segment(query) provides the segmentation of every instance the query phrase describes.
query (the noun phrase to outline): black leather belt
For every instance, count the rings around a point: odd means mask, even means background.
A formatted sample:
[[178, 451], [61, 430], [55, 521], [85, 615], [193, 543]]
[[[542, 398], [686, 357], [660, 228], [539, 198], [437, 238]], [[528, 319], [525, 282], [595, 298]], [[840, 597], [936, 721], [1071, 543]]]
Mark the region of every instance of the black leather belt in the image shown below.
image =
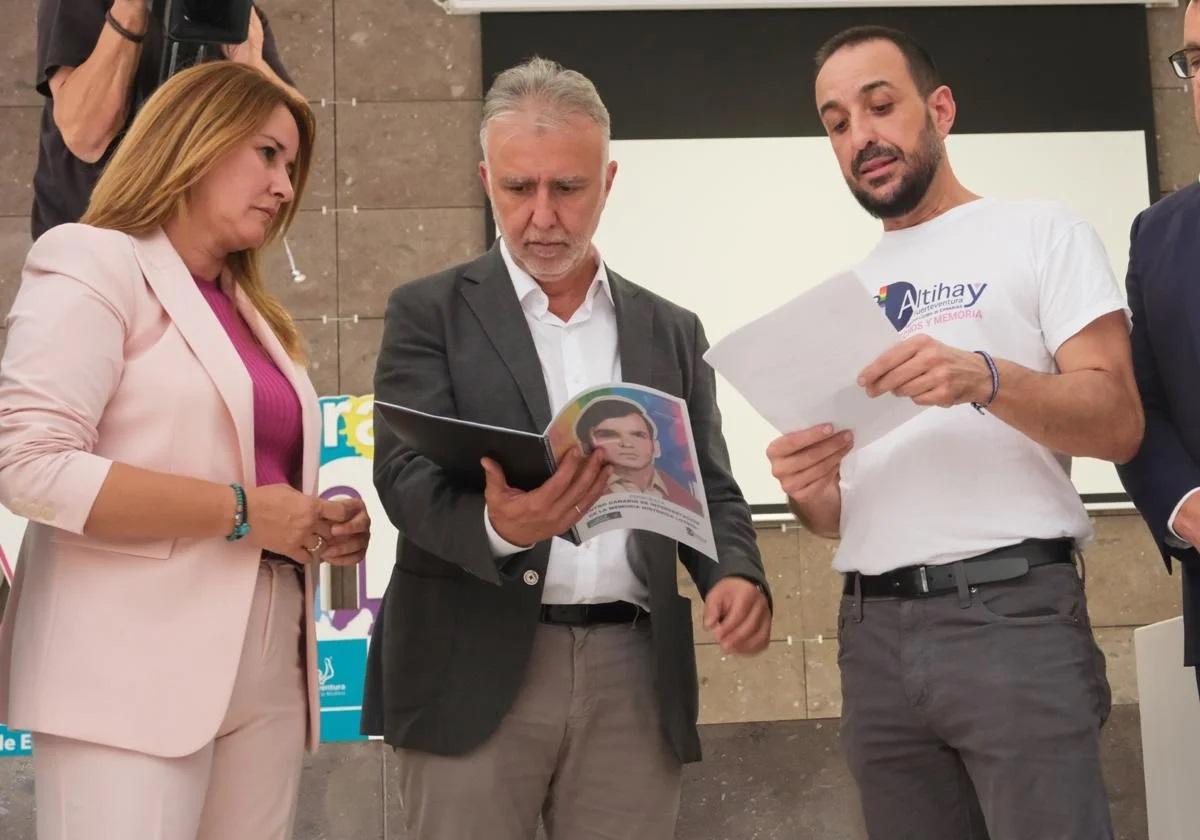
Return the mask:
[[[968, 586], [1011, 580], [1024, 576], [1030, 569], [1044, 565], [1073, 563], [1072, 539], [1028, 540], [1017, 545], [1005, 547], [963, 561], [961, 565]], [[960, 564], [952, 563], [947, 565], [906, 567], [879, 575], [866, 575], [854, 572], [845, 574], [843, 593], [851, 596], [856, 590], [856, 581], [860, 582], [862, 597], [924, 597], [954, 592], [957, 588], [956, 570]]]
[[649, 616], [649, 612], [632, 603], [618, 601], [595, 604], [545, 604], [541, 605], [540, 621], [544, 623], [577, 626], [606, 623], [631, 623]]

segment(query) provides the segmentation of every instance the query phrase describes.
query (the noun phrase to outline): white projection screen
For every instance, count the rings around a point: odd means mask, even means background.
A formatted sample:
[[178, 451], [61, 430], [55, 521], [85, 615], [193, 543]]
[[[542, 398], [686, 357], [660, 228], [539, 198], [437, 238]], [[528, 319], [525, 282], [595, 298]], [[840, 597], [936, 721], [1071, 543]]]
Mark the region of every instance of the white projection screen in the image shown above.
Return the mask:
[[[858, 207], [841, 178], [827, 139], [816, 137], [783, 138], [628, 140], [612, 142], [612, 157], [619, 162], [618, 175], [596, 240], [605, 260], [620, 273], [697, 312], [712, 342], [860, 259], [878, 241], [881, 224]], [[1088, 220], [1100, 233], [1119, 283], [1124, 281], [1130, 222], [1150, 201], [1144, 136], [1141, 131], [957, 135], [948, 140], [949, 157], [962, 181], [975, 192], [992, 197], [1053, 199], [1064, 203]], [[782, 498], [766, 463], [765, 448], [776, 433], [730, 386], [720, 381], [717, 388], [735, 475], [753, 506], [778, 504]], [[1076, 458], [1072, 472], [1077, 489], [1087, 497], [1123, 492], [1112, 464]], [[797, 359], [781, 346], [778, 358], [762, 360], [767, 365], [820, 364], [821, 359]]]

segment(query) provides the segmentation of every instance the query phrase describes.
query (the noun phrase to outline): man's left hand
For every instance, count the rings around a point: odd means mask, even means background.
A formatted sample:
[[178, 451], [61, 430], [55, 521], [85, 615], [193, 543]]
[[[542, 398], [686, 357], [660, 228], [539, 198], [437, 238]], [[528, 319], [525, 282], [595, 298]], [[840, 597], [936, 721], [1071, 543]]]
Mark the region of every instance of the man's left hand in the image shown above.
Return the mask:
[[992, 393], [992, 377], [986, 362], [979, 354], [949, 346], [919, 333], [886, 352], [860, 373], [858, 383], [872, 399], [886, 393], [909, 398], [918, 405], [947, 407], [970, 402], [987, 403]]
[[704, 627], [712, 633], [715, 640], [726, 654], [757, 654], [766, 648], [769, 642], [772, 616], [766, 596], [753, 582], [741, 577], [725, 577], [712, 587], [705, 600]]
[[252, 7], [248, 31], [247, 40], [239, 44], [233, 45], [227, 44], [222, 46], [222, 50], [226, 58], [233, 61], [257, 67], [262, 63], [264, 32], [261, 20], [257, 9]]

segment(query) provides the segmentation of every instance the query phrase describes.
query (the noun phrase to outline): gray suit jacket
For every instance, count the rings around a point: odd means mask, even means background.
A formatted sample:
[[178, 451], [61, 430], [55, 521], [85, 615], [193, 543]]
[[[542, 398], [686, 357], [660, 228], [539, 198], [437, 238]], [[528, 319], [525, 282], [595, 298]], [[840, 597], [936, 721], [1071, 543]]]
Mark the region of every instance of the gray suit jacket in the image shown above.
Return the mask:
[[[484, 742], [497, 728], [520, 688], [537, 624], [550, 541], [498, 561], [493, 557], [484, 528], [483, 495], [451, 484], [436, 464], [403, 445], [377, 417], [374, 480], [388, 516], [400, 531], [396, 564], [377, 619], [369, 653], [363, 713], [364, 733], [383, 735], [389, 744], [440, 754], [463, 754]], [[748, 507], [732, 477], [715, 400], [714, 372], [701, 358], [708, 346], [697, 316], [610, 272], [624, 380], [653, 387], [687, 400], [721, 563], [668, 539], [641, 531], [632, 533], [630, 562], [647, 583], [650, 595], [656, 691], [661, 707], [665, 737], [682, 762], [701, 758], [697, 731], [698, 691], [689, 600], [678, 594], [675, 559], [682, 560], [703, 595], [723, 576], [742, 576], [767, 588]], [[375, 379], [375, 398], [440, 415], [541, 433], [551, 419], [550, 405], [533, 339], [497, 246], [475, 261], [398, 287], [390, 297]], [[538, 572], [535, 586], [525, 582], [527, 570]]]

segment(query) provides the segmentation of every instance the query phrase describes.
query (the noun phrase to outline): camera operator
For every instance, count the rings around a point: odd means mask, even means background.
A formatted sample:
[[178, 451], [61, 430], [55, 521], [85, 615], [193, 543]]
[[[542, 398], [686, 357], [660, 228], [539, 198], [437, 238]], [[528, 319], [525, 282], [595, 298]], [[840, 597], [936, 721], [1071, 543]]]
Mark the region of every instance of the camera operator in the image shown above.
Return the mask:
[[[77, 221], [84, 214], [93, 188], [107, 160], [138, 109], [159, 84], [165, 42], [162, 2], [151, 5], [149, 0], [40, 0], [38, 13], [37, 88], [46, 98], [41, 125], [31, 224], [34, 240], [54, 225]], [[236, 45], [209, 45], [207, 55], [252, 65], [289, 90], [292, 82], [281, 63], [267, 18], [256, 8], [251, 12], [247, 41]]]

